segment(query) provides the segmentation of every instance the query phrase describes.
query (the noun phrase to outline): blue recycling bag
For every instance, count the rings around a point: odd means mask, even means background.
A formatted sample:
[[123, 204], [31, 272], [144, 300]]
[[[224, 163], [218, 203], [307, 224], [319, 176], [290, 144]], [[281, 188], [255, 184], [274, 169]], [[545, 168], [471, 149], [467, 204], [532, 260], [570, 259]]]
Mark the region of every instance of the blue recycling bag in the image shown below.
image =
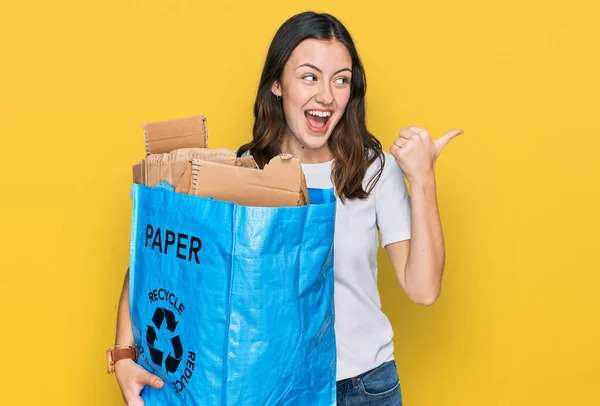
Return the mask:
[[232, 203], [182, 194], [136, 184], [132, 186], [133, 209], [130, 267], [130, 305], [134, 336], [140, 355], [137, 363], [162, 378], [166, 385], [160, 390], [145, 386], [141, 395], [147, 406], [170, 405], [218, 405], [222, 406], [293, 405], [336, 405], [336, 362], [333, 295], [333, 242], [335, 218], [335, 198], [332, 190], [309, 189], [310, 204], [305, 206], [274, 208], [247, 207]]

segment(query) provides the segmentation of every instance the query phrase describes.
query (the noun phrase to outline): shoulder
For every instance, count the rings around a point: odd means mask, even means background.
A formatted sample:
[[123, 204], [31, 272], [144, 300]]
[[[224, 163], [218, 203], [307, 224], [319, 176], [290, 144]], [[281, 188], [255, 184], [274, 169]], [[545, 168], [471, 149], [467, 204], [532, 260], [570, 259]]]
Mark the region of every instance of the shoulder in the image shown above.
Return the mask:
[[[367, 170], [366, 176], [367, 180], [380, 171], [382, 172], [381, 176], [402, 176], [402, 173], [393, 155], [385, 151], [382, 151], [381, 155], [372, 162]], [[374, 152], [370, 151], [369, 159], [373, 156]]]
[[393, 155], [387, 152], [383, 151], [381, 159], [377, 159], [372, 163], [367, 172], [366, 179], [368, 181], [377, 177], [377, 182], [374, 187], [373, 191], [376, 196], [386, 196], [397, 192], [405, 193], [406, 187], [404, 175]]
[[[373, 161], [369, 166], [363, 178], [363, 186], [364, 190], [370, 190], [370, 195], [374, 195], [385, 194], [387, 189], [396, 185], [403, 181], [403, 175], [393, 155], [385, 151], [381, 151], [381, 154], [373, 160]], [[375, 151], [370, 150], [368, 157], [369, 159], [373, 158]]]

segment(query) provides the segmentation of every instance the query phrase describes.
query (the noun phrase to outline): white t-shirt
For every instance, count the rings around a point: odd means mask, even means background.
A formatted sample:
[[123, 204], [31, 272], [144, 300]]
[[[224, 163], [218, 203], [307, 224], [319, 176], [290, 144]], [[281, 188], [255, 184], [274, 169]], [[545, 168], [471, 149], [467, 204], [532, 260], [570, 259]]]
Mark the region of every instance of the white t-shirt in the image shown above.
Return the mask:
[[[377, 284], [377, 254], [379, 247], [378, 228], [381, 232], [383, 246], [395, 242], [410, 239], [410, 202], [402, 172], [391, 154], [384, 152], [385, 159], [384, 170], [375, 187], [367, 199], [347, 199], [343, 205], [338, 197], [337, 201], [334, 246], [334, 277], [335, 325], [337, 352], [337, 380], [354, 377], [379, 366], [383, 363], [393, 359], [392, 327], [387, 317], [381, 310], [381, 304]], [[308, 188], [332, 188], [331, 171], [333, 161], [316, 164], [302, 164]], [[364, 189], [380, 165], [378, 158], [368, 169], [363, 184]]]

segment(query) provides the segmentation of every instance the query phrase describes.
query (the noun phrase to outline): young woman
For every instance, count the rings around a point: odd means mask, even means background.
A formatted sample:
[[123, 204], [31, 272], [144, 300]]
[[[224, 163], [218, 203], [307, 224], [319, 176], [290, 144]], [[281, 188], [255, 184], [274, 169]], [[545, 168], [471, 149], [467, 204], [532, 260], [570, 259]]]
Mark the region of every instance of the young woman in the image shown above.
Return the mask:
[[[381, 307], [377, 284], [378, 230], [402, 288], [414, 303], [431, 305], [439, 296], [444, 265], [444, 246], [437, 203], [434, 164], [443, 147], [463, 131], [453, 130], [434, 141], [423, 128], [411, 127], [401, 130], [389, 153], [383, 151], [380, 143], [367, 129], [365, 123], [365, 104], [366, 78], [356, 48], [346, 28], [332, 15], [307, 12], [292, 17], [279, 28], [269, 49], [260, 82], [254, 109], [255, 121], [252, 141], [240, 148], [237, 155], [251, 153], [261, 167], [277, 154], [290, 153], [300, 158], [309, 188], [335, 188], [338, 199], [334, 248], [335, 299], [337, 362], [337, 405], [357, 406], [362, 405], [397, 406], [402, 404], [399, 380], [393, 355], [392, 328]], [[114, 365], [125, 402], [130, 406], [142, 404], [139, 394], [145, 384], [161, 388], [164, 382], [127, 358]], [[133, 345], [126, 280], [121, 300], [117, 333], [117, 345]], [[403, 176], [411, 183], [410, 202]]]

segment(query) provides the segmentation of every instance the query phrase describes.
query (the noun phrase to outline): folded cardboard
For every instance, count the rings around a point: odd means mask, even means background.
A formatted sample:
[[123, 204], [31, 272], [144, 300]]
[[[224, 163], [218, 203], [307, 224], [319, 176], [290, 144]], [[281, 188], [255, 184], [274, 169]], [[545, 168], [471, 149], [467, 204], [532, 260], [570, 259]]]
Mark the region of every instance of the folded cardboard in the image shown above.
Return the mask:
[[235, 153], [226, 149], [184, 148], [162, 154], [153, 154], [148, 156], [133, 167], [133, 177], [134, 183], [141, 184], [154, 187], [162, 181], [166, 181], [179, 192], [186, 194], [190, 187], [191, 163], [194, 158], [210, 161], [215, 161], [230, 165], [257, 168], [256, 163], [252, 157], [237, 158]]
[[167, 153], [178, 149], [195, 147], [200, 148], [208, 148], [208, 137], [207, 120], [203, 115], [187, 117], [143, 124], [144, 133], [147, 155], [156, 154]]
[[225, 165], [221, 163], [196, 159], [192, 160], [192, 184], [193, 194], [197, 196], [210, 197], [224, 201], [233, 202], [246, 206], [272, 207], [295, 206], [305, 205], [309, 203], [306, 182], [299, 159], [288, 154], [284, 154], [273, 157], [263, 170], [258, 169]]
[[143, 124], [147, 157], [133, 167], [134, 183], [154, 187], [163, 180], [169, 183], [177, 192], [232, 202], [247, 206], [272, 207], [295, 206], [305, 205], [309, 203], [306, 181], [298, 158], [285, 154], [274, 157], [261, 171], [252, 156], [238, 158], [235, 153], [226, 149], [208, 149], [208, 139], [206, 119], [201, 115], [152, 123]]

